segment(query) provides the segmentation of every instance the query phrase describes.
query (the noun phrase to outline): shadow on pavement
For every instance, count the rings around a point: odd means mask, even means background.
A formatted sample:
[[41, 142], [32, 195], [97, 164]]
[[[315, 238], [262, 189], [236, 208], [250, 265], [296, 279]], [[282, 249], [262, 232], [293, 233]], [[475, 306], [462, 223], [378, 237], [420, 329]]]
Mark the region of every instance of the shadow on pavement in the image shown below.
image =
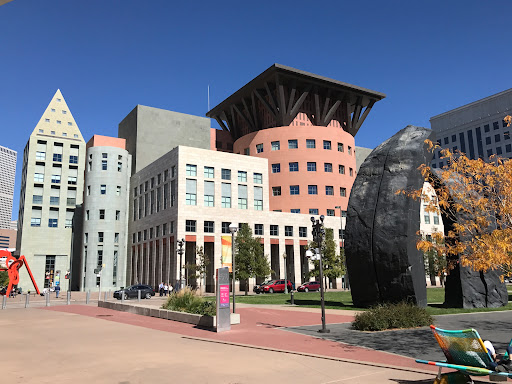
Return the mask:
[[[325, 305], [326, 307], [347, 308], [354, 309], [354, 306], [351, 304], [345, 304], [341, 302], [337, 301], [325, 301]], [[294, 304], [300, 306], [318, 306], [319, 304], [319, 300], [310, 300], [298, 299], [294, 299]], [[287, 303], [290, 304], [292, 300], [287, 300]]]

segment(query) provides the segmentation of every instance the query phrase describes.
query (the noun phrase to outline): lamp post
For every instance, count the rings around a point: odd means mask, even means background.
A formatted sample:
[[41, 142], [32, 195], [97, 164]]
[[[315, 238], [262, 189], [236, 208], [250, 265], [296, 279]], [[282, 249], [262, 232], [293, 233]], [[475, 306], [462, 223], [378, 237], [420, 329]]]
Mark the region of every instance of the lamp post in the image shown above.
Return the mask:
[[287, 282], [287, 267], [286, 260], [287, 256], [286, 253], [283, 253], [284, 265], [284, 274], [285, 284], [284, 293], [286, 294], [288, 293]]
[[325, 230], [323, 226], [324, 217], [322, 214], [318, 220], [311, 216], [313, 239], [316, 243], [318, 247], [315, 251], [317, 259], [319, 260], [320, 286], [321, 298], [321, 314], [322, 328], [317, 332], [322, 333], [328, 333], [331, 331], [326, 328], [325, 317], [325, 308], [324, 291], [323, 270], [323, 266], [321, 250], [323, 241], [325, 234]]
[[234, 223], [229, 224], [229, 229], [231, 233], [232, 237], [232, 276], [233, 296], [233, 313], [235, 313], [235, 245], [234, 241], [235, 235], [238, 229], [238, 225]]
[[177, 241], [178, 247], [177, 253], [179, 254], [180, 258], [180, 266], [179, 279], [180, 279], [179, 283], [179, 287], [180, 291], [183, 287], [182, 284], [183, 279], [182, 281], [182, 256], [184, 252], [183, 248], [185, 241], [183, 238], [182, 239]]

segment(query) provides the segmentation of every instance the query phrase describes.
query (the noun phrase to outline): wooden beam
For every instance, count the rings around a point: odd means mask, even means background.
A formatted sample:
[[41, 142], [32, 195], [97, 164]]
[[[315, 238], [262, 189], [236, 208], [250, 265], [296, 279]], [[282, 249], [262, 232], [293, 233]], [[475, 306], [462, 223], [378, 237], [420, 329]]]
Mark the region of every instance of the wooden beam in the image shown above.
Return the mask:
[[215, 119], [221, 127], [224, 130], [222, 131], [230, 132], [229, 130], [224, 123], [220, 117], [221, 116], [215, 115], [214, 117]]
[[290, 115], [290, 112], [292, 108], [294, 102], [296, 90], [296, 86], [295, 81], [291, 89], [289, 98], [288, 102], [288, 106], [286, 111], [287, 115]]
[[268, 82], [265, 82], [265, 86], [269, 100], [270, 105], [271, 105], [276, 112], [277, 114], [277, 103], [275, 98], [269, 87]]
[[255, 89], [253, 92], [257, 97], [263, 105], [275, 119], [276, 116], [276, 112], [275, 110], [263, 96]]
[[333, 116], [337, 110], [341, 103], [341, 100], [337, 100], [333, 106], [330, 109], [325, 116], [323, 121], [323, 125], [326, 126], [329, 124]]
[[251, 125], [254, 130], [255, 128], [254, 119], [252, 115], [251, 111], [248, 106], [246, 102], [245, 97], [243, 97], [242, 100], [243, 105], [246, 112], [246, 114], [248, 118], [251, 122], [250, 126]]
[[363, 97], [359, 96], [356, 101], [354, 112], [352, 118], [352, 127], [355, 127], [359, 119], [361, 113], [362, 107], [362, 98]]
[[347, 97], [345, 106], [346, 104], [346, 111], [347, 115], [346, 124], [346, 131], [350, 133], [351, 133], [352, 128], [351, 121], [351, 108], [350, 99], [351, 98]]
[[356, 134], [362, 125], [369, 113], [376, 101], [377, 100], [370, 100], [369, 104], [368, 105], [365, 109], [363, 114], [359, 120], [358, 121], [357, 125], [354, 127], [353, 126], [354, 135]]
[[289, 113], [289, 115], [292, 120], [297, 116], [299, 110], [303, 104], [309, 93], [312, 87], [308, 86], [304, 92], [301, 95]]
[[314, 96], [315, 106], [315, 125], [320, 125], [321, 122], [320, 117], [320, 101], [318, 91], [316, 88]]
[[252, 125], [251, 121], [244, 115], [234, 103], [232, 107], [240, 116], [249, 126], [249, 127], [254, 128]]
[[324, 104], [324, 106], [321, 117], [321, 121], [324, 122], [325, 118], [326, 115], [329, 107], [330, 101], [330, 91], [328, 88]]
[[254, 121], [254, 124], [257, 128], [259, 124], [258, 121], [258, 110], [257, 106], [254, 92], [251, 93], [252, 108]]
[[285, 125], [286, 117], [286, 98], [284, 85], [279, 82], [279, 78], [276, 74], [276, 89], [278, 93], [278, 98], [279, 112], [280, 122], [279, 122], [281, 126]]

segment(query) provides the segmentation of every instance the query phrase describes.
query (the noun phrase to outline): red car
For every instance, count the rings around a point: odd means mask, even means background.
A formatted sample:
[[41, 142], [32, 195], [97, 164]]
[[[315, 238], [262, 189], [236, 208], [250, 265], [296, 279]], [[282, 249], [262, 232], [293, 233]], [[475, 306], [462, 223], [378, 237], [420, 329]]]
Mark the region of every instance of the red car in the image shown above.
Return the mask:
[[310, 281], [312, 282], [307, 282], [298, 287], [297, 291], [302, 291], [306, 292], [311, 291], [316, 291], [320, 290], [320, 282], [316, 281]]
[[[266, 293], [283, 292], [285, 291], [285, 280], [273, 280], [273, 281], [263, 287], [263, 291]], [[288, 291], [291, 291], [293, 287], [292, 283], [288, 280], [287, 279]]]

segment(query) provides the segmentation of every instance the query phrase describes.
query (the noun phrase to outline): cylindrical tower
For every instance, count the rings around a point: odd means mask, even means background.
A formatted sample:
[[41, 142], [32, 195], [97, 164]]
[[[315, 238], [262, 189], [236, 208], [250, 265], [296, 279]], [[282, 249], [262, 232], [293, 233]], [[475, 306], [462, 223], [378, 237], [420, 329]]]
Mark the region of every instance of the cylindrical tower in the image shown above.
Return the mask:
[[129, 181], [131, 173], [131, 156], [125, 148], [125, 140], [95, 135], [87, 144], [83, 215], [84, 219], [83, 224], [82, 273], [81, 290], [97, 289], [100, 283], [100, 278], [95, 270], [101, 269], [101, 289], [118, 289], [126, 284], [126, 254], [128, 215], [129, 187]]

